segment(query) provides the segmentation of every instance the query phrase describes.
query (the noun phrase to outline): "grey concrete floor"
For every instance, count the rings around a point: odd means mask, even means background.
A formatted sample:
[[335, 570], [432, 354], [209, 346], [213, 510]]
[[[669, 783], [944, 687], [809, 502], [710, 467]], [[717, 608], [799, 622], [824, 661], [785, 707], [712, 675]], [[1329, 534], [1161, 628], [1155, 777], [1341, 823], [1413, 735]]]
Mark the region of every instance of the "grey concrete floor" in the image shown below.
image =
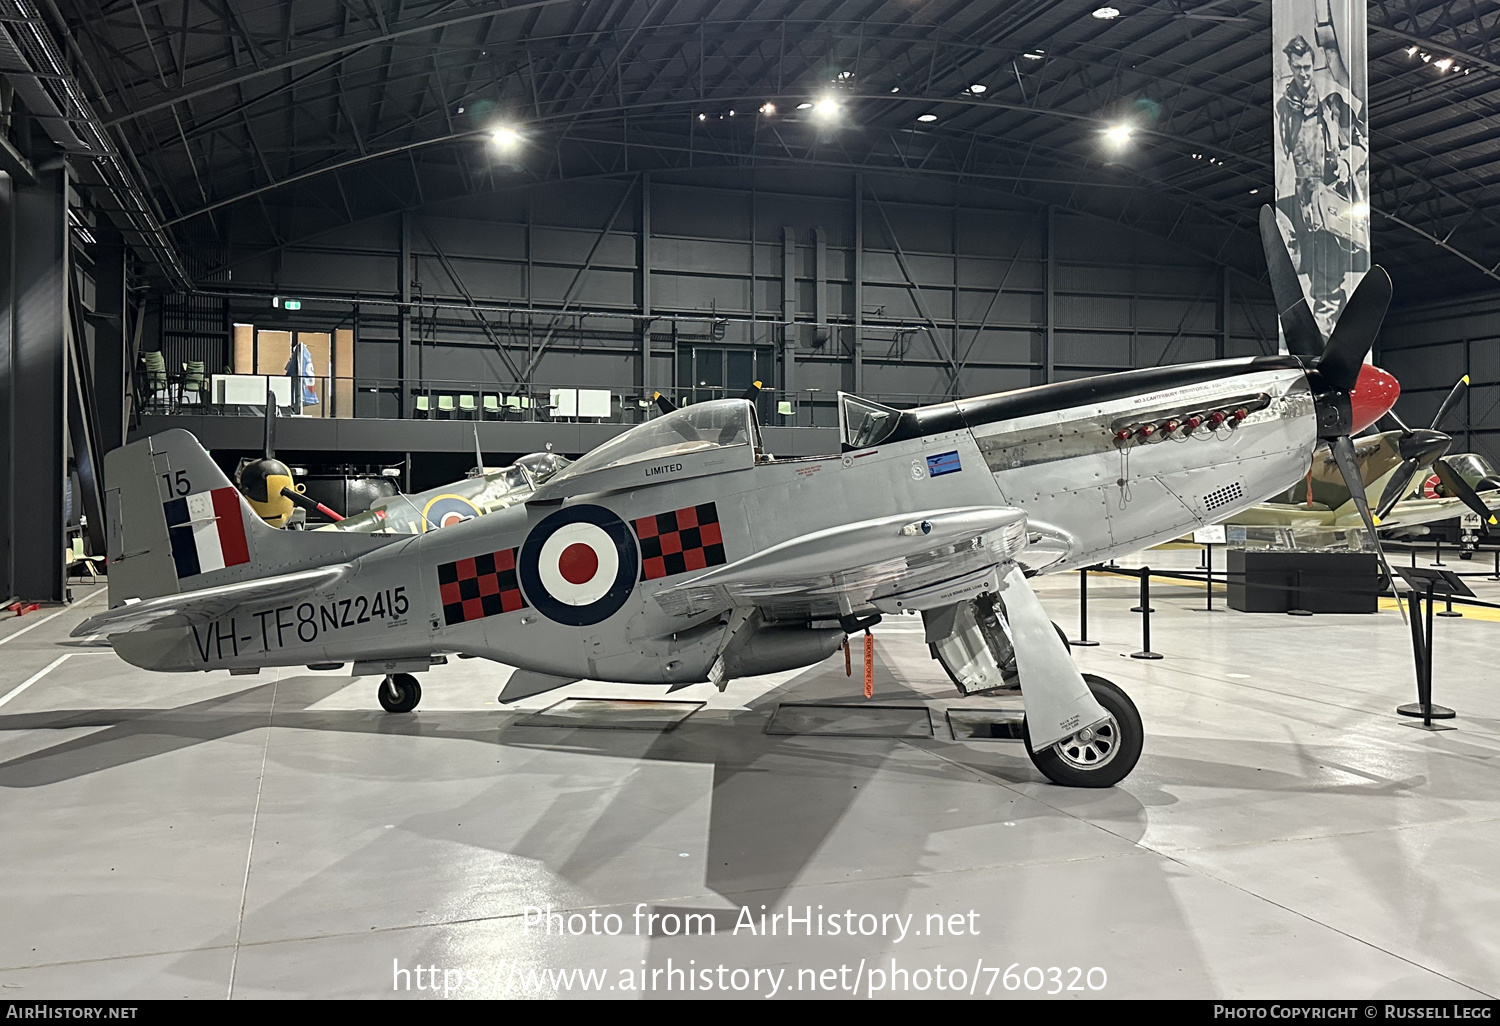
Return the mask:
[[[1090, 632], [1102, 645], [1074, 651], [1082, 668], [1117, 680], [1140, 706], [1149, 736], [1136, 772], [1110, 791], [1070, 790], [1043, 781], [1017, 742], [951, 740], [943, 710], [1006, 704], [958, 697], [924, 649], [918, 620], [900, 618], [877, 627], [876, 703], [919, 704], [931, 710], [931, 740], [766, 735], [780, 701], [865, 701], [838, 657], [811, 669], [671, 695], [705, 704], [672, 731], [523, 726], [516, 721], [565, 697], [664, 698], [664, 690], [583, 683], [506, 708], [494, 702], [507, 668], [466, 660], [425, 674], [422, 707], [409, 717], [381, 713], [371, 680], [295, 669], [247, 677], [147, 674], [67, 632], [104, 601], [85, 587], [75, 608], [0, 622], [0, 992], [5, 998], [359, 996], [499, 996], [585, 993], [550, 972], [597, 969], [606, 997], [687, 986], [686, 967], [735, 993], [809, 996], [813, 984], [869, 992], [879, 968], [900, 996], [952, 996], [958, 967], [974, 993], [1133, 997], [1471, 997], [1500, 995], [1500, 695], [1494, 661], [1500, 624], [1473, 616], [1437, 621], [1436, 699], [1459, 710], [1456, 732], [1423, 733], [1393, 714], [1414, 691], [1408, 636], [1396, 613], [1308, 618], [1201, 611], [1202, 589], [1155, 588], [1154, 663], [1127, 658], [1139, 645], [1134, 580], [1094, 581]], [[912, 916], [908, 936], [760, 936], [734, 929], [740, 909]], [[620, 915], [618, 936], [549, 934], [525, 910], [544, 908]], [[1076, 574], [1039, 581], [1043, 601], [1070, 633], [1077, 631]], [[716, 935], [684, 937], [633, 925], [643, 915], [703, 913]], [[965, 936], [934, 935], [928, 915], [960, 916]], [[1151, 565], [1196, 565], [1195, 552], [1151, 553]], [[1477, 580], [1479, 593], [1500, 600], [1500, 584]]]

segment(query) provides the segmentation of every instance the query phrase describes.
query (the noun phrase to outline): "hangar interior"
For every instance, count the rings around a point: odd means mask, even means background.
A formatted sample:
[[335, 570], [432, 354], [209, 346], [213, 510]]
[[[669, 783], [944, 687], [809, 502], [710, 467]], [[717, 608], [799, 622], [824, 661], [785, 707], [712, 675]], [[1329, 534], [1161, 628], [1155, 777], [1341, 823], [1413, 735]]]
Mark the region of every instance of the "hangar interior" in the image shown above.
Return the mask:
[[[549, 451], [573, 461], [668, 410], [749, 396], [765, 452], [793, 459], [841, 452], [841, 392], [899, 411], [1111, 374], [1285, 353], [1257, 217], [1276, 189], [1272, 5], [1245, 0], [1099, 5], [1098, 0], [510, 2], [426, 0], [3, 0], [0, 10], [0, 590], [13, 605], [0, 623], [1, 980], [7, 997], [433, 996], [399, 974], [420, 964], [498, 972], [475, 996], [578, 995], [535, 970], [713, 964], [801, 973], [861, 961], [1100, 968], [1109, 982], [1066, 997], [1494, 997], [1500, 993], [1500, 887], [1493, 875], [1500, 720], [1491, 660], [1500, 605], [1498, 542], [1449, 518], [1386, 545], [1392, 564], [1458, 569], [1478, 600], [1432, 626], [1436, 699], [1458, 711], [1455, 732], [1420, 733], [1393, 710], [1415, 691], [1412, 638], [1395, 598], [1302, 619], [1226, 608], [1225, 544], [1112, 552], [1108, 571], [1033, 578], [1046, 612], [1073, 641], [1078, 668], [1125, 685], [1142, 713], [1147, 740], [1134, 776], [1098, 792], [1047, 783], [1019, 739], [964, 732], [964, 713], [1017, 711], [1016, 695], [957, 695], [913, 616], [874, 624], [873, 689], [838, 654], [813, 666], [670, 689], [589, 679], [503, 702], [504, 660], [453, 658], [421, 675], [428, 695], [415, 713], [382, 712], [367, 673], [270, 665], [258, 676], [152, 673], [118, 657], [103, 634], [69, 633], [109, 606], [106, 527], [119, 513], [109, 454], [172, 429], [190, 431], [226, 476], [274, 450], [308, 494], [345, 515]], [[1499, 14], [1488, 5], [1368, 3], [1369, 252], [1395, 285], [1372, 361], [1398, 379], [1403, 423], [1444, 425], [1449, 450], [1500, 463], [1500, 216], [1495, 213]], [[779, 938], [730, 933], [741, 908], [982, 915], [982, 933]], [[546, 933], [527, 909], [635, 914], [707, 915], [718, 935]], [[1137, 587], [1150, 566], [1156, 616], [1143, 643]], [[1201, 568], [1221, 572], [1204, 613]]]

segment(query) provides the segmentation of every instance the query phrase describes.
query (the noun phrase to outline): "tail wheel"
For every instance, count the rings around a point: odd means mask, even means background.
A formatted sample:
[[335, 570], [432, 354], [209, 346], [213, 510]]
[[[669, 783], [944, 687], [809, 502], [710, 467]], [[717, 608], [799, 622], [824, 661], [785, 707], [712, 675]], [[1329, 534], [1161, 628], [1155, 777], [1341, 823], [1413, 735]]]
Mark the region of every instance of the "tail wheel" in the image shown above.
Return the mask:
[[378, 689], [379, 702], [386, 711], [394, 713], [408, 713], [415, 709], [420, 701], [422, 695], [420, 684], [414, 676], [405, 673], [386, 676]]
[[1041, 773], [1054, 783], [1065, 786], [1102, 788], [1112, 786], [1127, 776], [1135, 766], [1143, 748], [1144, 732], [1139, 713], [1128, 695], [1115, 684], [1097, 675], [1083, 674], [1095, 698], [1109, 715], [1103, 723], [1090, 726], [1039, 752], [1032, 751], [1028, 729], [1026, 737], [1026, 746], [1032, 762]]

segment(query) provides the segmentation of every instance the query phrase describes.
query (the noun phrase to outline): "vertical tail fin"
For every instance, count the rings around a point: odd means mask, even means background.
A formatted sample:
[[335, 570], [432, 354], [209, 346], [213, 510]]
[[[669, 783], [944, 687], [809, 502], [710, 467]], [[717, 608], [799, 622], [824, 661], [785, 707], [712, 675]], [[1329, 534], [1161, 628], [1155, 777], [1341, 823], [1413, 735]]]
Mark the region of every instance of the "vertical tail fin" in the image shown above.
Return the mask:
[[261, 520], [192, 434], [174, 428], [114, 450], [106, 456], [108, 552], [111, 606], [129, 599], [153, 597], [277, 575], [345, 561], [398, 540], [387, 536], [277, 530]]

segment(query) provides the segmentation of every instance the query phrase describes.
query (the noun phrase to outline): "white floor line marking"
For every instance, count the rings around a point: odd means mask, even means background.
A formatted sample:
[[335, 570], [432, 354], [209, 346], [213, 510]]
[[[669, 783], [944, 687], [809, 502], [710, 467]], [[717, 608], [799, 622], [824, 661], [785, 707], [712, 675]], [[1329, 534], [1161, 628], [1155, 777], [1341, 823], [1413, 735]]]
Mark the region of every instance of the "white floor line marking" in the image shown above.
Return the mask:
[[60, 656], [11, 691], [0, 698], [0, 707], [2, 707], [31, 686], [43, 678], [72, 655], [77, 653], [67, 653]]
[[79, 601], [54, 612], [0, 639], [1, 646], [65, 613], [79, 608], [104, 592], [98, 591]]
[[279, 669], [277, 678], [273, 683], [273, 687], [265, 742], [255, 804], [252, 819], [246, 865], [242, 886], [242, 892], [233, 951], [226, 999], [232, 998], [239, 950], [241, 946], [241, 941], [255, 836], [262, 793], [274, 718], [274, 708], [279, 680]]

